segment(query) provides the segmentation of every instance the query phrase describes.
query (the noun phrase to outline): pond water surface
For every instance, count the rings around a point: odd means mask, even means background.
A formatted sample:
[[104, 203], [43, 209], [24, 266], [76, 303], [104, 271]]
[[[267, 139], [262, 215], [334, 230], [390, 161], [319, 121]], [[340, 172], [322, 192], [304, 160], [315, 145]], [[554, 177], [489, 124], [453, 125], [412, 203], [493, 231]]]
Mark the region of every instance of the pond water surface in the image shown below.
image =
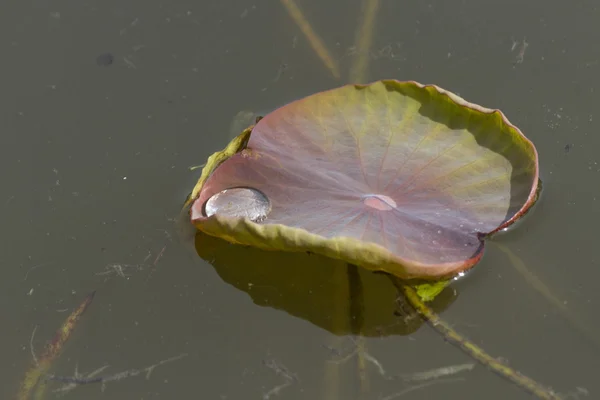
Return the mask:
[[[390, 377], [473, 362], [418, 319], [405, 323], [396, 314], [395, 289], [386, 278], [316, 256], [269, 253], [233, 246], [208, 237], [194, 238], [194, 229], [179, 218], [179, 210], [201, 171], [189, 169], [226, 145], [240, 125], [235, 116], [253, 117], [306, 95], [348, 83], [362, 51], [355, 34], [368, 9], [360, 0], [296, 1], [339, 67], [339, 78], [319, 58], [281, 1], [169, 0], [28, 2], [9, 0], [0, 14], [2, 63], [0, 77], [1, 254], [0, 307], [0, 399], [15, 399], [25, 373], [69, 314], [94, 289], [95, 297], [49, 372], [62, 377], [84, 376], [105, 365], [100, 377], [128, 371], [142, 374], [101, 384], [82, 385], [62, 394], [65, 382], [50, 382], [44, 398], [87, 399], [331, 399], [528, 399], [532, 396], [481, 366], [427, 384], [399, 397], [402, 391], [414, 384]], [[600, 323], [598, 318], [600, 266], [597, 226], [600, 221], [600, 102], [595, 91], [600, 90], [600, 9], [595, 1], [380, 1], [363, 80], [390, 78], [436, 84], [480, 105], [501, 109], [538, 147], [544, 191], [533, 212], [516, 228], [493, 239], [481, 263], [436, 305], [443, 318], [485, 350], [536, 380], [574, 398], [600, 398]], [[355, 284], [362, 288], [362, 311], [353, 314], [348, 296]], [[532, 275], [543, 282], [553, 296], [544, 296]], [[355, 335], [356, 318], [361, 319], [364, 340]], [[360, 355], [341, 360], [359, 347]]]

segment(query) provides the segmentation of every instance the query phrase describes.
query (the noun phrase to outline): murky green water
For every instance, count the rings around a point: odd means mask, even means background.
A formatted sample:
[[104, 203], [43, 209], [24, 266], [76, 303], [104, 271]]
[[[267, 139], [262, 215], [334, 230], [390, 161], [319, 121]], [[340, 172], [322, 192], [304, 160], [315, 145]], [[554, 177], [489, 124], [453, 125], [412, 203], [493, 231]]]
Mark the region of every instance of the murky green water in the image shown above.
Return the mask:
[[[109, 1], [7, 2], [0, 16], [2, 63], [0, 104], [2, 189], [0, 215], [2, 238], [0, 399], [13, 399], [32, 360], [29, 340], [38, 356], [71, 311], [94, 289], [97, 294], [50, 372], [72, 377], [76, 368], [84, 375], [108, 364], [101, 376], [141, 369], [183, 354], [187, 355], [158, 365], [147, 380], [145, 374], [107, 383], [103, 393], [99, 384], [78, 386], [63, 398], [106, 399], [261, 399], [267, 393], [281, 399], [384, 399], [408, 387], [407, 383], [385, 377], [468, 363], [469, 358], [414, 319], [405, 326], [395, 314], [395, 288], [383, 277], [360, 270], [350, 273], [342, 264], [307, 255], [274, 254], [231, 246], [208, 237], [193, 238], [193, 229], [177, 224], [179, 208], [201, 171], [189, 169], [229, 142], [234, 116], [264, 113], [291, 100], [348, 82], [349, 67], [356, 61], [355, 34], [360, 18], [360, 1], [297, 2], [340, 66], [340, 80], [332, 77], [279, 1]], [[455, 287], [457, 294], [436, 307], [453, 326], [494, 355], [509, 360], [511, 366], [562, 393], [600, 395], [600, 324], [597, 317], [600, 256], [597, 252], [597, 225], [600, 220], [600, 166], [596, 86], [600, 83], [599, 10], [595, 2], [439, 1], [427, 2], [381, 1], [375, 28], [367, 81], [388, 78], [434, 83], [485, 106], [502, 109], [538, 147], [545, 190], [534, 211], [515, 229], [491, 242], [482, 263]], [[410, 399], [528, 399], [529, 395], [478, 365], [472, 370], [451, 376], [458, 381], [436, 383], [403, 395]], [[357, 344], [348, 336], [336, 336], [354, 331], [348, 294], [354, 284], [362, 288], [365, 366], [362, 382], [357, 356], [338, 364], [330, 362], [351, 353]], [[559, 307], [535, 290], [507, 255], [506, 248], [551, 289]], [[63, 383], [53, 382], [45, 398], [57, 398]], [[276, 396], [272, 389], [288, 383]]]

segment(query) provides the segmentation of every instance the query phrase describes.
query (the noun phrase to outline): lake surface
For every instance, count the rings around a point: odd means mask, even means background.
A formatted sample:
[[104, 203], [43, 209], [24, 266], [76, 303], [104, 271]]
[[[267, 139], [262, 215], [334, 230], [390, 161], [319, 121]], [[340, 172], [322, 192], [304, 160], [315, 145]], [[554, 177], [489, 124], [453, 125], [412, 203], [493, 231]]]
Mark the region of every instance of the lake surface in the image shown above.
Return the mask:
[[[186, 0], [22, 2], [10, 0], [0, 15], [0, 48], [2, 52], [0, 111], [2, 188], [0, 202], [2, 278], [0, 284], [2, 340], [0, 344], [0, 399], [14, 399], [35, 352], [38, 356], [71, 311], [94, 289], [95, 297], [49, 372], [64, 377], [87, 374], [105, 365], [103, 377], [131, 370], [142, 374], [106, 383], [80, 385], [61, 398], [112, 399], [319, 399], [528, 399], [532, 396], [479, 365], [395, 397], [413, 384], [389, 377], [474, 362], [419, 320], [405, 324], [395, 314], [395, 289], [386, 278], [360, 270], [352, 271], [364, 294], [364, 340], [353, 334], [352, 322], [337, 318], [349, 308], [348, 288], [338, 276], [349, 272], [344, 264], [309, 255], [275, 254], [230, 245], [209, 237], [194, 238], [194, 229], [178, 214], [201, 170], [189, 170], [226, 145], [242, 122], [238, 117], [263, 114], [296, 98], [348, 83], [362, 53], [369, 55], [364, 81], [390, 78], [436, 84], [482, 106], [501, 109], [538, 147], [544, 191], [534, 210], [516, 228], [490, 242], [482, 262], [452, 289], [437, 309], [445, 320], [489, 353], [536, 380], [574, 398], [600, 397], [600, 323], [598, 319], [600, 266], [597, 226], [600, 221], [600, 102], [595, 91], [600, 90], [600, 9], [596, 2], [488, 1], [380, 2], [367, 54], [357, 45], [356, 32], [367, 9], [360, 1], [296, 1], [339, 67], [339, 78], [319, 58], [281, 1], [194, 1]], [[44, 398], [58, 398], [65, 382], [51, 382]], [[544, 296], [533, 275], [553, 294]], [[359, 355], [335, 363], [359, 347]]]

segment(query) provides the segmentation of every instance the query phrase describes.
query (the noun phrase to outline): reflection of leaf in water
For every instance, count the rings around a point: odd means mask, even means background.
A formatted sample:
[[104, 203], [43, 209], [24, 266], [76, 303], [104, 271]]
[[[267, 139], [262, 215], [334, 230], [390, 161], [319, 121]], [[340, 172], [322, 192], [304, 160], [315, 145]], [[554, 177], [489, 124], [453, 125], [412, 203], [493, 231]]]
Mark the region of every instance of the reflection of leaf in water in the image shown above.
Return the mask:
[[[313, 254], [265, 251], [252, 247], [231, 244], [221, 239], [200, 232], [196, 234], [195, 248], [200, 257], [211, 263], [224, 281], [249, 294], [256, 304], [286, 311], [290, 314], [308, 321], [336, 335], [331, 341], [334, 348], [340, 347], [342, 335], [352, 334], [358, 336], [356, 344], [357, 369], [363, 393], [368, 390], [367, 368], [368, 356], [365, 347], [364, 336], [408, 335], [416, 331], [422, 324], [422, 320], [414, 315], [408, 304], [402, 305], [395, 287], [391, 285], [385, 274], [374, 273], [340, 261]], [[339, 399], [339, 364], [326, 363], [324, 373], [325, 399]], [[432, 301], [431, 306], [439, 311], [447, 308], [455, 299], [455, 291], [446, 289]]]
[[[445, 297], [451, 290], [442, 290], [429, 307], [420, 299], [415, 290], [390, 275], [370, 272], [364, 269], [349, 267], [343, 262], [312, 254], [265, 251], [257, 248], [231, 244], [221, 239], [197, 232], [195, 246], [199, 256], [210, 262], [222, 279], [239, 289], [248, 293], [256, 304], [286, 311], [290, 314], [308, 321], [337, 335], [356, 334], [363, 336], [385, 336], [397, 334], [410, 334], [421, 326], [421, 318], [398, 319], [396, 315], [399, 311], [392, 304], [397, 298], [398, 289], [422, 317], [439, 333], [479, 362], [542, 399], [559, 400], [560, 396], [490, 356], [482, 349], [461, 335], [437, 315], [440, 308], [444, 308], [454, 299]], [[352, 286], [357, 286], [357, 278], [360, 279], [362, 307], [352, 300]], [[365, 354], [361, 355], [363, 343], [359, 340], [358, 344], [359, 360], [359, 372], [363, 378]], [[333, 367], [325, 370], [327, 378], [337, 382], [337, 369]], [[328, 395], [336, 395], [338, 387], [327, 384]], [[362, 309], [362, 316], [352, 315], [353, 310]], [[361, 323], [351, 322], [358, 319]]]
[[[373, 336], [405, 335], [416, 331], [422, 323], [419, 318], [399, 318], [398, 314], [403, 312], [396, 306], [397, 290], [384, 275], [357, 268], [355, 272], [362, 288], [362, 304], [358, 308], [363, 312], [360, 332], [355, 332], [358, 327], [351, 324], [352, 319], [362, 316], [352, 315], [352, 293], [348, 275], [350, 270], [346, 263], [313, 254], [266, 251], [251, 247], [231, 244], [221, 239], [197, 232], [195, 246], [198, 254], [213, 265], [216, 271], [224, 281], [249, 294], [256, 304], [286, 311], [290, 314], [308, 321], [337, 335], [354, 334]], [[454, 292], [450, 290], [442, 292], [431, 305], [436, 311], [441, 311], [454, 301]]]

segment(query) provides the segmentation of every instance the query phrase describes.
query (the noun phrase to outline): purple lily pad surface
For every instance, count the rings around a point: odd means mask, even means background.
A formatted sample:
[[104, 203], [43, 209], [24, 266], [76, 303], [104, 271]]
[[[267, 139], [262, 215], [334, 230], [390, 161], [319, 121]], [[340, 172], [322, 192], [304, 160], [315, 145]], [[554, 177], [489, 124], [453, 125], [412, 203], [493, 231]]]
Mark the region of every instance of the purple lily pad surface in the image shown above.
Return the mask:
[[[195, 200], [191, 210], [191, 219], [199, 229], [231, 241], [276, 250], [310, 250], [372, 269], [390, 272], [402, 278], [437, 278], [450, 276], [473, 266], [482, 256], [485, 235], [510, 225], [535, 202], [538, 180], [538, 158], [534, 145], [499, 111], [480, 107], [434, 85], [425, 86], [414, 82], [381, 81], [368, 85], [350, 85], [309, 96], [273, 111], [253, 126], [246, 143], [217, 162], [208, 163], [193, 194]], [[226, 207], [206, 213], [206, 202], [225, 189], [244, 188], [256, 206], [256, 198], [266, 198], [263, 218], [253, 220], [245, 213], [226, 212]], [[221, 203], [240, 208], [233, 197], [229, 202]]]

